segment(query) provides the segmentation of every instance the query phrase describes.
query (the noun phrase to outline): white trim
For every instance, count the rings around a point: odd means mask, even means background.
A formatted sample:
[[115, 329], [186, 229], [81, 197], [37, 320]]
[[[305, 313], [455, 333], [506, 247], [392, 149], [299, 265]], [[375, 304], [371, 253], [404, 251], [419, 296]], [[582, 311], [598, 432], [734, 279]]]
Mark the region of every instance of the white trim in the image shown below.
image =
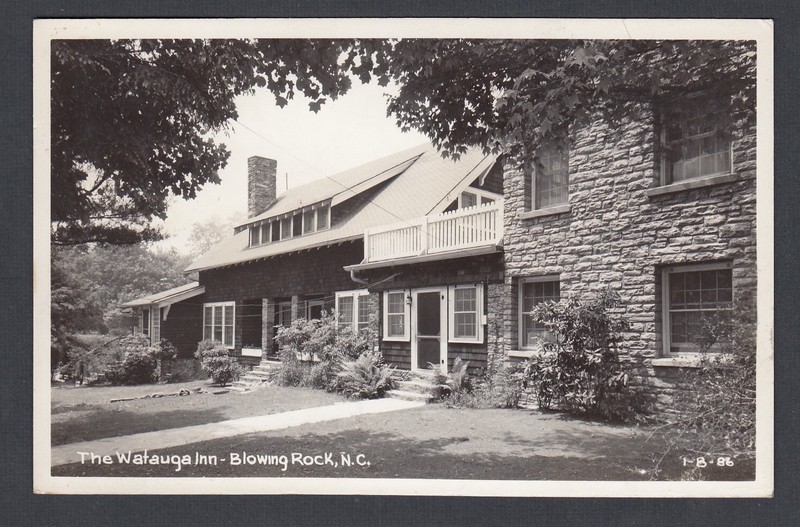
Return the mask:
[[418, 317], [417, 306], [419, 305], [418, 296], [421, 293], [438, 293], [440, 296], [440, 327], [439, 331], [440, 353], [439, 357], [441, 372], [445, 374], [448, 372], [447, 356], [448, 348], [448, 341], [446, 337], [448, 321], [448, 311], [446, 295], [448, 288], [444, 286], [438, 287], [430, 287], [415, 289], [411, 290], [412, 303], [411, 308], [411, 321], [410, 325], [414, 327], [414, 335], [411, 339], [411, 371], [427, 371], [428, 367], [422, 368], [417, 367], [418, 357]]
[[[406, 342], [410, 342], [410, 319], [411, 307], [407, 300], [410, 295], [410, 291], [405, 290], [392, 290], [383, 292], [383, 332], [382, 340], [387, 341]], [[404, 332], [402, 336], [396, 335], [392, 336], [388, 335], [388, 330], [389, 326], [388, 321], [388, 308], [389, 304], [388, 297], [391, 294], [402, 294], [404, 309], [403, 315], [404, 325]], [[392, 313], [392, 315], [398, 315], [401, 313]]]
[[357, 290], [339, 291], [335, 293], [335, 302], [336, 322], [338, 327], [340, 322], [339, 317], [339, 300], [342, 298], [353, 298], [352, 308], [353, 310], [352, 319], [350, 323], [351, 329], [356, 333], [359, 329], [359, 318], [358, 320], [360, 302], [362, 297], [366, 297], [368, 299], [369, 292], [366, 288]]
[[[667, 266], [662, 269], [661, 284], [662, 310], [662, 348], [661, 358], [670, 359], [685, 357], [693, 357], [700, 353], [700, 351], [684, 350], [677, 352], [672, 352], [670, 304], [669, 275], [675, 273], [698, 272], [708, 270], [717, 270], [732, 269], [732, 262], [728, 261], [721, 262], [692, 264], [679, 264]], [[733, 276], [731, 276], [732, 299], [734, 289]]]
[[522, 345], [524, 341], [523, 336], [523, 306], [524, 284], [530, 283], [553, 282], [559, 282], [559, 292], [560, 290], [560, 274], [548, 274], [550, 275], [545, 275], [529, 277], [519, 277], [517, 296], [518, 297], [517, 314], [518, 336], [518, 351], [535, 351], [536, 347], [531, 345], [527, 346]]
[[[483, 302], [483, 283], [475, 283], [471, 284], [464, 284], [449, 286], [447, 307], [448, 315], [448, 342], [455, 343], [483, 343], [484, 339], [484, 326], [483, 321], [484, 317]], [[473, 337], [455, 337], [455, 291], [458, 289], [474, 289], [476, 292], [476, 307], [475, 311], [476, 319], [476, 335]]]
[[[215, 307], [221, 307], [222, 317], [221, 325], [222, 333], [222, 338], [221, 343], [228, 349], [235, 349], [236, 315], [236, 305], [235, 301], [228, 301], [224, 302], [219, 302], [203, 303], [203, 327], [202, 331], [203, 339], [213, 339], [214, 333], [214, 329], [217, 325], [217, 321], [214, 317]], [[231, 332], [231, 346], [225, 346], [226, 332], [225, 307], [232, 307], [233, 309], [232, 313]], [[206, 308], [212, 307], [212, 312], [211, 335], [209, 336], [205, 335], [206, 321]]]

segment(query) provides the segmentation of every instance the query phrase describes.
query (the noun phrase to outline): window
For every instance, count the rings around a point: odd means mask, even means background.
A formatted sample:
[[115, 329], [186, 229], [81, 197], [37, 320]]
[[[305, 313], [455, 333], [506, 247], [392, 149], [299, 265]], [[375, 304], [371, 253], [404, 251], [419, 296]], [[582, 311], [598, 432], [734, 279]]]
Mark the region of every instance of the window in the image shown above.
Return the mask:
[[370, 309], [368, 300], [369, 294], [367, 290], [336, 292], [336, 309], [338, 325], [349, 325], [355, 331], [367, 328], [369, 324]]
[[216, 303], [204, 303], [203, 330], [203, 338], [215, 340], [221, 342], [226, 348], [234, 348], [234, 324], [235, 302], [220, 302]]
[[141, 322], [142, 322], [141, 328], [142, 334], [149, 337], [150, 335], [150, 308], [142, 308], [142, 318]]
[[308, 297], [305, 301], [305, 311], [306, 319], [310, 320], [315, 319], [321, 319], [325, 306], [324, 298], [320, 297]]
[[493, 203], [495, 200], [491, 198], [483, 196], [481, 196], [481, 205]]
[[408, 341], [410, 337], [409, 324], [409, 307], [406, 301], [406, 291], [391, 291], [384, 293], [384, 304], [383, 339], [391, 341]]
[[541, 148], [538, 154], [538, 158], [533, 171], [533, 208], [537, 210], [568, 203], [568, 193], [569, 171], [568, 154], [566, 149], [559, 149], [555, 144]]
[[664, 140], [664, 155], [662, 159], [662, 183], [667, 184], [679, 183], [683, 181], [717, 175], [729, 174], [731, 170], [731, 145], [730, 140], [726, 138], [712, 125], [708, 121], [708, 117], [699, 117], [680, 123], [669, 124], [665, 127]]
[[260, 245], [261, 235], [261, 230], [260, 226], [256, 225], [250, 227], [250, 246], [256, 246]]
[[483, 342], [483, 327], [482, 314], [483, 310], [482, 285], [477, 285], [451, 286], [449, 292], [450, 305], [449, 314], [449, 340], [453, 342]]
[[271, 228], [271, 241], [276, 242], [280, 240], [280, 220], [277, 219], [270, 222]]
[[477, 195], [472, 193], [466, 192], [462, 192], [460, 199], [461, 203], [460, 204], [460, 208], [464, 208], [476, 206], [478, 199]]
[[725, 316], [732, 308], [733, 295], [731, 263], [721, 263], [689, 266], [677, 266], [666, 268], [663, 273], [662, 281], [664, 313], [664, 349], [671, 353], [697, 352], [703, 336], [703, 326], [705, 322], [717, 316]]
[[316, 230], [315, 211], [310, 209], [303, 212], [303, 234], [313, 233]]
[[536, 305], [544, 302], [560, 300], [560, 283], [557, 276], [543, 276], [545, 277], [522, 278], [519, 289], [519, 344], [522, 349], [533, 349], [538, 342], [548, 335], [545, 326], [534, 321], [532, 313]]
[[288, 216], [281, 219], [281, 240], [291, 238], [292, 236], [292, 216]]
[[328, 229], [329, 225], [330, 206], [326, 204], [326, 205], [321, 206], [316, 210], [317, 220], [317, 230]]
[[293, 215], [292, 220], [292, 236], [296, 237], [297, 236], [301, 236], [303, 232], [303, 220], [302, 213], [298, 213]]
[[264, 244], [268, 243], [270, 240], [270, 223], [263, 223], [261, 226], [261, 243]]

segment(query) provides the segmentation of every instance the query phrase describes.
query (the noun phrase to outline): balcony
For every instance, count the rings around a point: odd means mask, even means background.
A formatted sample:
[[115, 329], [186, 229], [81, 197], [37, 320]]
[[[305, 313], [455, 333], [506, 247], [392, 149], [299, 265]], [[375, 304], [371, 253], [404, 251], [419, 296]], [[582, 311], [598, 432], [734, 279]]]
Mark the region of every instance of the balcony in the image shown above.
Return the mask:
[[396, 260], [408, 258], [431, 257], [422, 259], [440, 259], [436, 256], [449, 257], [476, 255], [493, 251], [502, 243], [503, 231], [503, 200], [498, 200], [490, 203], [424, 217], [400, 223], [369, 229], [364, 234], [364, 261], [357, 267], [364, 268], [380, 262], [392, 262]]

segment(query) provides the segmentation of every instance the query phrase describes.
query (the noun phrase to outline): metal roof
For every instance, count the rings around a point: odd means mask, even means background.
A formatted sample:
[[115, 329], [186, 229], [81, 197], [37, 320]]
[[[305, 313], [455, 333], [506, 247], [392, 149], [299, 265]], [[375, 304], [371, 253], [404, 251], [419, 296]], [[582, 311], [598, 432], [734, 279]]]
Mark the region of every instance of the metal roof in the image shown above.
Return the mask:
[[155, 304], [159, 304], [161, 307], [190, 298], [205, 293], [205, 286], [201, 286], [195, 281], [184, 285], [143, 297], [125, 303], [120, 307], [137, 307]]
[[486, 156], [477, 148], [471, 149], [456, 161], [443, 158], [432, 145], [427, 144], [391, 155], [334, 176], [301, 186], [289, 190], [268, 210], [243, 224], [247, 224], [326, 199], [333, 199], [334, 206], [349, 194], [354, 195], [365, 191], [381, 182], [387, 182], [373, 197], [326, 230], [255, 247], [249, 247], [249, 231], [245, 229], [226, 238], [210, 251], [193, 262], [185, 271], [190, 272], [215, 268], [362, 238], [367, 228], [410, 220], [443, 211], [462, 190], [491, 167], [496, 159], [492, 156]]

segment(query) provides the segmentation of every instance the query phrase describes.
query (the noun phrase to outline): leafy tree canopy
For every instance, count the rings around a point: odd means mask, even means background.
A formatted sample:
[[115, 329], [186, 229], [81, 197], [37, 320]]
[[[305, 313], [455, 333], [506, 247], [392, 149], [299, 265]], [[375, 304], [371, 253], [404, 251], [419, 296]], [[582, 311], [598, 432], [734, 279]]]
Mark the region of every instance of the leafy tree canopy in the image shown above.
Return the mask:
[[378, 72], [389, 75], [400, 87], [399, 94], [389, 98], [388, 111], [403, 129], [416, 129], [425, 134], [445, 153], [456, 156], [470, 146], [481, 146], [486, 152], [503, 153], [524, 161], [535, 158], [535, 151], [541, 144], [553, 141], [563, 146], [568, 130], [579, 128], [594, 119], [603, 118], [613, 125], [630, 116], [641, 117], [647, 106], [639, 103], [653, 103], [658, 113], [698, 115], [710, 114], [722, 130], [729, 129], [733, 119], [754, 119], [755, 93], [755, 43], [727, 41], [565, 40], [401, 40], [376, 61]]
[[52, 192], [53, 242], [60, 245], [89, 242], [128, 243], [157, 238], [160, 233], [148, 227], [151, 218], [164, 216], [169, 195], [192, 198], [205, 183], [215, 183], [230, 154], [224, 144], [215, 143], [211, 134], [225, 129], [237, 115], [234, 97], [262, 88], [270, 91], [282, 107], [298, 93], [308, 97], [311, 111], [349, 90], [352, 76], [366, 83], [376, 77], [382, 85], [394, 80], [400, 92], [388, 99], [388, 111], [404, 129], [418, 129], [446, 154], [456, 156], [472, 145], [523, 160], [535, 158], [536, 147], [547, 141], [565, 142], [565, 131], [601, 116], [613, 123], [643, 109], [637, 102], [651, 102], [671, 112], [709, 112], [708, 100], [721, 102], [725, 109], [715, 114], [721, 122], [743, 116], [753, 120], [755, 51], [753, 43], [722, 41], [562, 40], [411, 40], [146, 40], [138, 41], [78, 40], [52, 42]]

